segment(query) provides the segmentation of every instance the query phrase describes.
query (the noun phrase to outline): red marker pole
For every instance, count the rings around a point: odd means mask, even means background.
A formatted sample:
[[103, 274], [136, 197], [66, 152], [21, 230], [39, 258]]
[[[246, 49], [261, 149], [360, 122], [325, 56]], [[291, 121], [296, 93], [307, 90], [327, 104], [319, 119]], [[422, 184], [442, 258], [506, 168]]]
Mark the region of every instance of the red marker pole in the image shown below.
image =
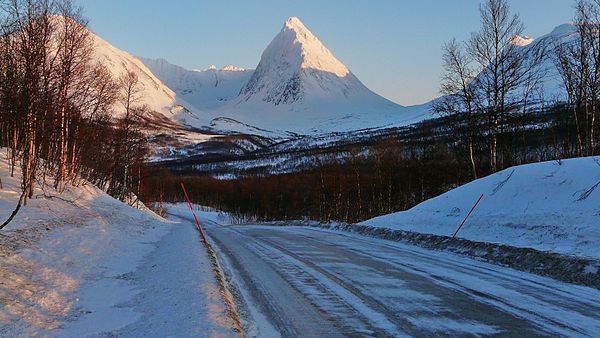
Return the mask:
[[197, 229], [198, 229], [205, 244], [208, 244], [207, 240], [201, 226], [193, 209], [193, 207], [186, 190], [183, 182], [180, 182], [183, 191], [191, 211], [194, 217], [196, 223]]
[[469, 212], [465, 218], [455, 232], [452, 237], [453, 238], [455, 238], [457, 234], [462, 227], [465, 223], [468, 218], [482, 199], [484, 195], [482, 194], [479, 198], [475, 204]]

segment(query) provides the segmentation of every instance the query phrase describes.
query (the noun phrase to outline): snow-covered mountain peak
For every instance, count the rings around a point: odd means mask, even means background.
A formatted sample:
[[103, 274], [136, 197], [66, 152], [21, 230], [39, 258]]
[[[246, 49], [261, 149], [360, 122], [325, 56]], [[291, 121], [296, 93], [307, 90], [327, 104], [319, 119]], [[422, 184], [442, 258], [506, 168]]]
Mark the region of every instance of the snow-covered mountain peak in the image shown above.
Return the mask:
[[[207, 68], [202, 69], [196, 68], [191, 71], [198, 72], [211, 72], [209, 71], [215, 72], [219, 71], [226, 72], [241, 72], [246, 71], [251, 69], [240, 67], [233, 65], [226, 65], [221, 68], [218, 68], [215, 64], [211, 65]], [[156, 59], [157, 62], [161, 59]]]
[[286, 20], [283, 27], [266, 48], [256, 69], [247, 83], [242, 87], [238, 97], [217, 108], [214, 112], [215, 116], [224, 117], [268, 130], [287, 131], [297, 133], [313, 133], [380, 127], [399, 121], [413, 120], [422, 115], [425, 109], [406, 109], [378, 95], [370, 90], [341, 62], [332, 53], [298, 18], [292, 17]]
[[534, 42], [534, 38], [526, 36], [518, 35], [517, 35], [512, 38], [512, 44], [516, 46], [521, 46], [521, 47], [529, 45]]
[[346, 66], [333, 56], [333, 55], [313, 33], [296, 17], [290, 17], [285, 23], [282, 30], [273, 40], [262, 56], [278, 57], [282, 56], [294, 66], [299, 68], [314, 69], [329, 72], [341, 77], [348, 75], [350, 73]]
[[263, 52], [260, 62], [253, 76], [240, 93], [244, 101], [254, 100], [267, 102], [275, 105], [284, 104], [290, 104], [312, 98], [318, 97], [326, 99], [346, 99], [367, 89], [352, 74], [322, 43], [298, 18], [292, 17], [285, 22], [283, 27]]
[[293, 29], [308, 30], [298, 17], [292, 16], [287, 19], [284, 25], [290, 29]]
[[239, 94], [240, 90], [253, 73], [253, 69], [246, 69], [234, 66], [226, 66], [222, 69], [212, 66], [206, 69], [199, 69], [189, 70], [179, 66], [172, 64], [165, 60], [157, 59], [139, 58], [145, 65], [172, 90], [177, 93], [177, 97], [190, 104], [200, 110], [213, 109], [224, 104]]

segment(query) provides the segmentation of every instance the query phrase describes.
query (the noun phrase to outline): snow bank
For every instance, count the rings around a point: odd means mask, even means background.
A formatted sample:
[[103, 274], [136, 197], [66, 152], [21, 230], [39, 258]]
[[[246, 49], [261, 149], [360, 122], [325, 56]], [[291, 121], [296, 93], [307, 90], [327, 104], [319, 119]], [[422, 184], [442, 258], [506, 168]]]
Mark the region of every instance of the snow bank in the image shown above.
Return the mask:
[[446, 236], [451, 236], [481, 194], [485, 194], [482, 201], [459, 233], [458, 237], [474, 241], [495, 243], [592, 258], [600, 259], [600, 157], [582, 158], [517, 166], [475, 181], [420, 204], [410, 210], [378, 217], [361, 223], [362, 225]]
[[[139, 317], [137, 313], [117, 305], [129, 301], [135, 293], [134, 286], [122, 276], [136, 269], [142, 259], [154, 249], [154, 243], [164, 235], [168, 228], [165, 221], [147, 209], [141, 210], [135, 209], [112, 198], [90, 184], [84, 184], [78, 187], [68, 186], [62, 195], [49, 186], [38, 186], [27, 206], [23, 206], [13, 221], [0, 233], [0, 279], [8, 282], [0, 284], [0, 336], [86, 336], [119, 328], [135, 322]], [[13, 210], [20, 195], [19, 169], [15, 173], [15, 177], [10, 177], [8, 162], [1, 156], [0, 161], [0, 176], [4, 185], [0, 192], [0, 218], [4, 221]], [[3, 155], [6, 150], [0, 149]]]
[[[148, 318], [161, 318], [160, 324], [152, 326], [158, 335], [165, 336], [169, 334], [169, 323], [187, 320], [189, 313], [176, 312], [168, 313], [166, 309], [194, 307], [195, 323], [202, 322], [204, 327], [218, 332], [233, 333], [221, 318], [227, 318], [217, 284], [212, 274], [210, 261], [197, 239], [190, 235], [196, 233], [192, 224], [174, 224], [159, 217], [146, 208], [139, 210], [117, 201], [90, 184], [75, 187], [69, 186], [60, 196], [53, 188], [38, 186], [27, 206], [23, 206], [13, 222], [0, 232], [0, 337], [38, 336], [67, 337], [112, 336], [113, 332], [125, 332], [125, 337]], [[19, 171], [15, 171], [15, 177], [10, 177], [9, 166], [3, 155], [6, 150], [0, 148], [0, 176], [3, 186], [0, 190], [0, 218], [4, 221], [12, 211], [19, 199]], [[177, 284], [154, 285], [155, 278], [147, 277], [158, 273], [163, 280], [179, 281], [186, 280], [177, 273], [184, 273], [190, 276], [203, 275], [202, 288], [195, 288], [195, 297], [190, 297], [190, 291]], [[174, 264], [164, 264], [164, 258], [169, 255], [195, 267], [195, 271], [173, 269]], [[146, 297], [158, 288], [162, 294], [171, 295], [158, 307]], [[172, 242], [181, 243], [182, 248], [177, 248]], [[181, 238], [191, 238], [186, 242], [181, 242]]]

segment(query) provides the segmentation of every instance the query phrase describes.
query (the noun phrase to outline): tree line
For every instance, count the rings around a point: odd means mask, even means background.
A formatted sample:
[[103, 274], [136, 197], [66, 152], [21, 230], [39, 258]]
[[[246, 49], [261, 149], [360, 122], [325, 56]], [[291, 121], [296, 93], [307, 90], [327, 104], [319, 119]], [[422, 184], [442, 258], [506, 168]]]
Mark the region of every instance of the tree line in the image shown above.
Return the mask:
[[121, 200], [126, 200], [139, 184], [138, 174], [147, 152], [147, 143], [141, 127], [147, 108], [140, 104], [140, 85], [135, 73], [113, 74], [110, 69], [94, 60], [94, 42], [80, 8], [74, 6], [71, 0], [1, 0], [0, 5], [0, 146], [6, 147], [6, 156], [10, 164], [10, 175], [15, 175], [15, 168], [20, 167], [22, 192], [15, 210], [0, 228], [7, 224], [33, 195], [36, 185], [48, 185], [60, 192], [69, 184], [79, 184], [83, 179], [93, 183]]

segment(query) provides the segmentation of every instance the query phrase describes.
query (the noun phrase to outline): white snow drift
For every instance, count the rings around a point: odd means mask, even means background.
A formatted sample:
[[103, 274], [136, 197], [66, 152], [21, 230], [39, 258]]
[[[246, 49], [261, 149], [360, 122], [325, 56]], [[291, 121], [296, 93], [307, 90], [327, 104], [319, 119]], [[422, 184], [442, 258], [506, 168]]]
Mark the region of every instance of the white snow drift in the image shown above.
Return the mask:
[[600, 258], [600, 157], [588, 157], [559, 161], [545, 162], [514, 167], [475, 181], [448, 192], [440, 196], [424, 202], [407, 211], [374, 218], [363, 223], [365, 225], [440, 235], [451, 236], [481, 194], [485, 194], [483, 199], [459, 233], [458, 237], [476, 241], [497, 243], [520, 247], [526, 247], [565, 254]]
[[[10, 224], [0, 232], [0, 337], [29, 337], [33, 336], [56, 337], [138, 336], [150, 330], [150, 335], [196, 336], [200, 330], [216, 336], [236, 336], [212, 272], [211, 264], [192, 223], [168, 223], [145, 208], [135, 209], [112, 198], [88, 183], [77, 187], [70, 186], [60, 195], [50, 187], [37, 187], [33, 197]], [[20, 195], [19, 169], [11, 178], [7, 161], [0, 155], [0, 177], [2, 181], [0, 192], [0, 222], [4, 221], [13, 210]], [[7, 150], [0, 148], [2, 155]]]

